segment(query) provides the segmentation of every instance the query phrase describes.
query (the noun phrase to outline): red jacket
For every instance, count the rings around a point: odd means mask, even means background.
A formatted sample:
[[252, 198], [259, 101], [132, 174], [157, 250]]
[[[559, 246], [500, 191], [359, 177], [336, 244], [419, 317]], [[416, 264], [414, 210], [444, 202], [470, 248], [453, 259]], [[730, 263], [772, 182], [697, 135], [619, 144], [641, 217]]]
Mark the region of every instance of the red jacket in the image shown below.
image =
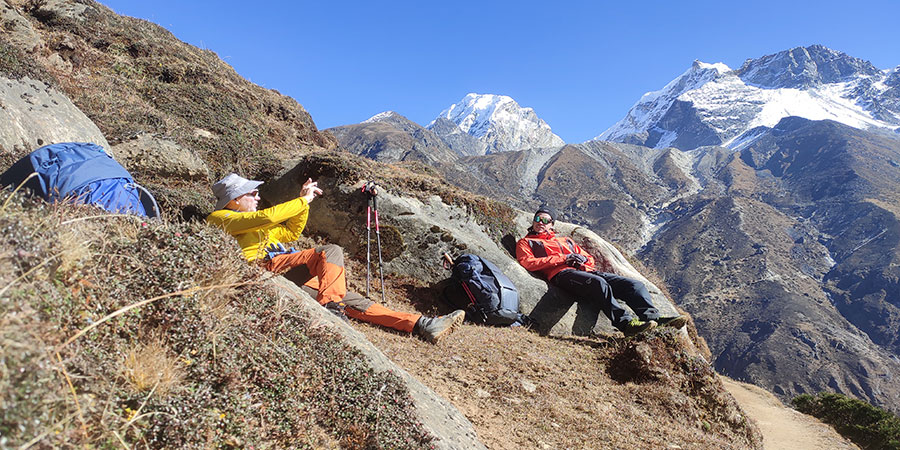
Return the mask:
[[595, 270], [593, 257], [574, 242], [570, 237], [557, 237], [553, 231], [538, 234], [529, 229], [529, 234], [518, 241], [516, 248], [516, 256], [519, 263], [527, 270], [539, 272], [549, 280], [563, 270], [571, 268], [565, 262], [567, 255], [573, 253], [584, 255], [587, 259], [586, 263], [578, 270], [591, 271]]

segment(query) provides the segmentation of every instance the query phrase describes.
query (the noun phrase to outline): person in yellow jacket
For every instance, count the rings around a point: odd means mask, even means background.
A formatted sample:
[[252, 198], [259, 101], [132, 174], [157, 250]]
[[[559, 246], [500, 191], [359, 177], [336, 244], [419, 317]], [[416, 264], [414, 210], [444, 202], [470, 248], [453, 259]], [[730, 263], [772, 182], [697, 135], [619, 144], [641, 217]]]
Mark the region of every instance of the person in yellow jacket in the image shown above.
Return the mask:
[[216, 210], [207, 217], [208, 223], [221, 228], [236, 238], [243, 251], [243, 255], [250, 263], [261, 263], [267, 270], [279, 273], [292, 271], [292, 279], [313, 295], [320, 304], [341, 317], [349, 317], [406, 332], [414, 332], [430, 342], [436, 342], [461, 324], [464, 318], [464, 311], [458, 310], [445, 316], [429, 317], [418, 314], [393, 311], [357, 293], [347, 291], [342, 248], [333, 244], [300, 251], [285, 248], [283, 244], [299, 238], [307, 222], [309, 205], [322, 191], [311, 178], [304, 183], [298, 198], [258, 211], [259, 194], [257, 189], [263, 182], [250, 180], [231, 173], [211, 187], [217, 199]]

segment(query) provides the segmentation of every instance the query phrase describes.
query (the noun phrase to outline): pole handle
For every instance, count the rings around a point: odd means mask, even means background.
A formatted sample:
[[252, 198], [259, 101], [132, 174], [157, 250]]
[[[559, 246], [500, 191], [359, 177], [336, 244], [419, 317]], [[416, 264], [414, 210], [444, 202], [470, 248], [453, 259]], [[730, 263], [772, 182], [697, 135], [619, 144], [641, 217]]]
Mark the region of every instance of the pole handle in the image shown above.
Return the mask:
[[451, 269], [453, 265], [453, 260], [451, 256], [446, 252], [444, 252], [442, 256], [442, 266], [447, 270], [451, 270]]

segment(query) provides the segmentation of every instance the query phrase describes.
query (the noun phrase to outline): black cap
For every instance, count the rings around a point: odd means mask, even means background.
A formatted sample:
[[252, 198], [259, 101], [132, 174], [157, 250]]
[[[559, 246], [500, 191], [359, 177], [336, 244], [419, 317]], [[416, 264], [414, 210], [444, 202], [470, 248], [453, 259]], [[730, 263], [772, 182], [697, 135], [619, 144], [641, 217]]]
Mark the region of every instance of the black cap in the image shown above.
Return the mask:
[[555, 209], [549, 206], [544, 205], [546, 206], [542, 206], [535, 212], [535, 216], [541, 213], [545, 213], [549, 215], [551, 219], [551, 220], [555, 221], [557, 214]]

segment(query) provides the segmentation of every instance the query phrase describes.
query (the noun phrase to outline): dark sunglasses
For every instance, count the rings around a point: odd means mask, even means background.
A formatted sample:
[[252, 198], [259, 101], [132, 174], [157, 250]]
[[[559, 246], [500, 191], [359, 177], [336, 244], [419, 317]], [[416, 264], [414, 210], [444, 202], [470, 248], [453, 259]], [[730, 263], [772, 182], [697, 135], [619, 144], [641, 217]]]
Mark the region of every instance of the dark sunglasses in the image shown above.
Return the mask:
[[553, 222], [554, 221], [550, 218], [546, 218], [539, 216], [536, 215], [533, 220], [536, 223], [548, 224]]

